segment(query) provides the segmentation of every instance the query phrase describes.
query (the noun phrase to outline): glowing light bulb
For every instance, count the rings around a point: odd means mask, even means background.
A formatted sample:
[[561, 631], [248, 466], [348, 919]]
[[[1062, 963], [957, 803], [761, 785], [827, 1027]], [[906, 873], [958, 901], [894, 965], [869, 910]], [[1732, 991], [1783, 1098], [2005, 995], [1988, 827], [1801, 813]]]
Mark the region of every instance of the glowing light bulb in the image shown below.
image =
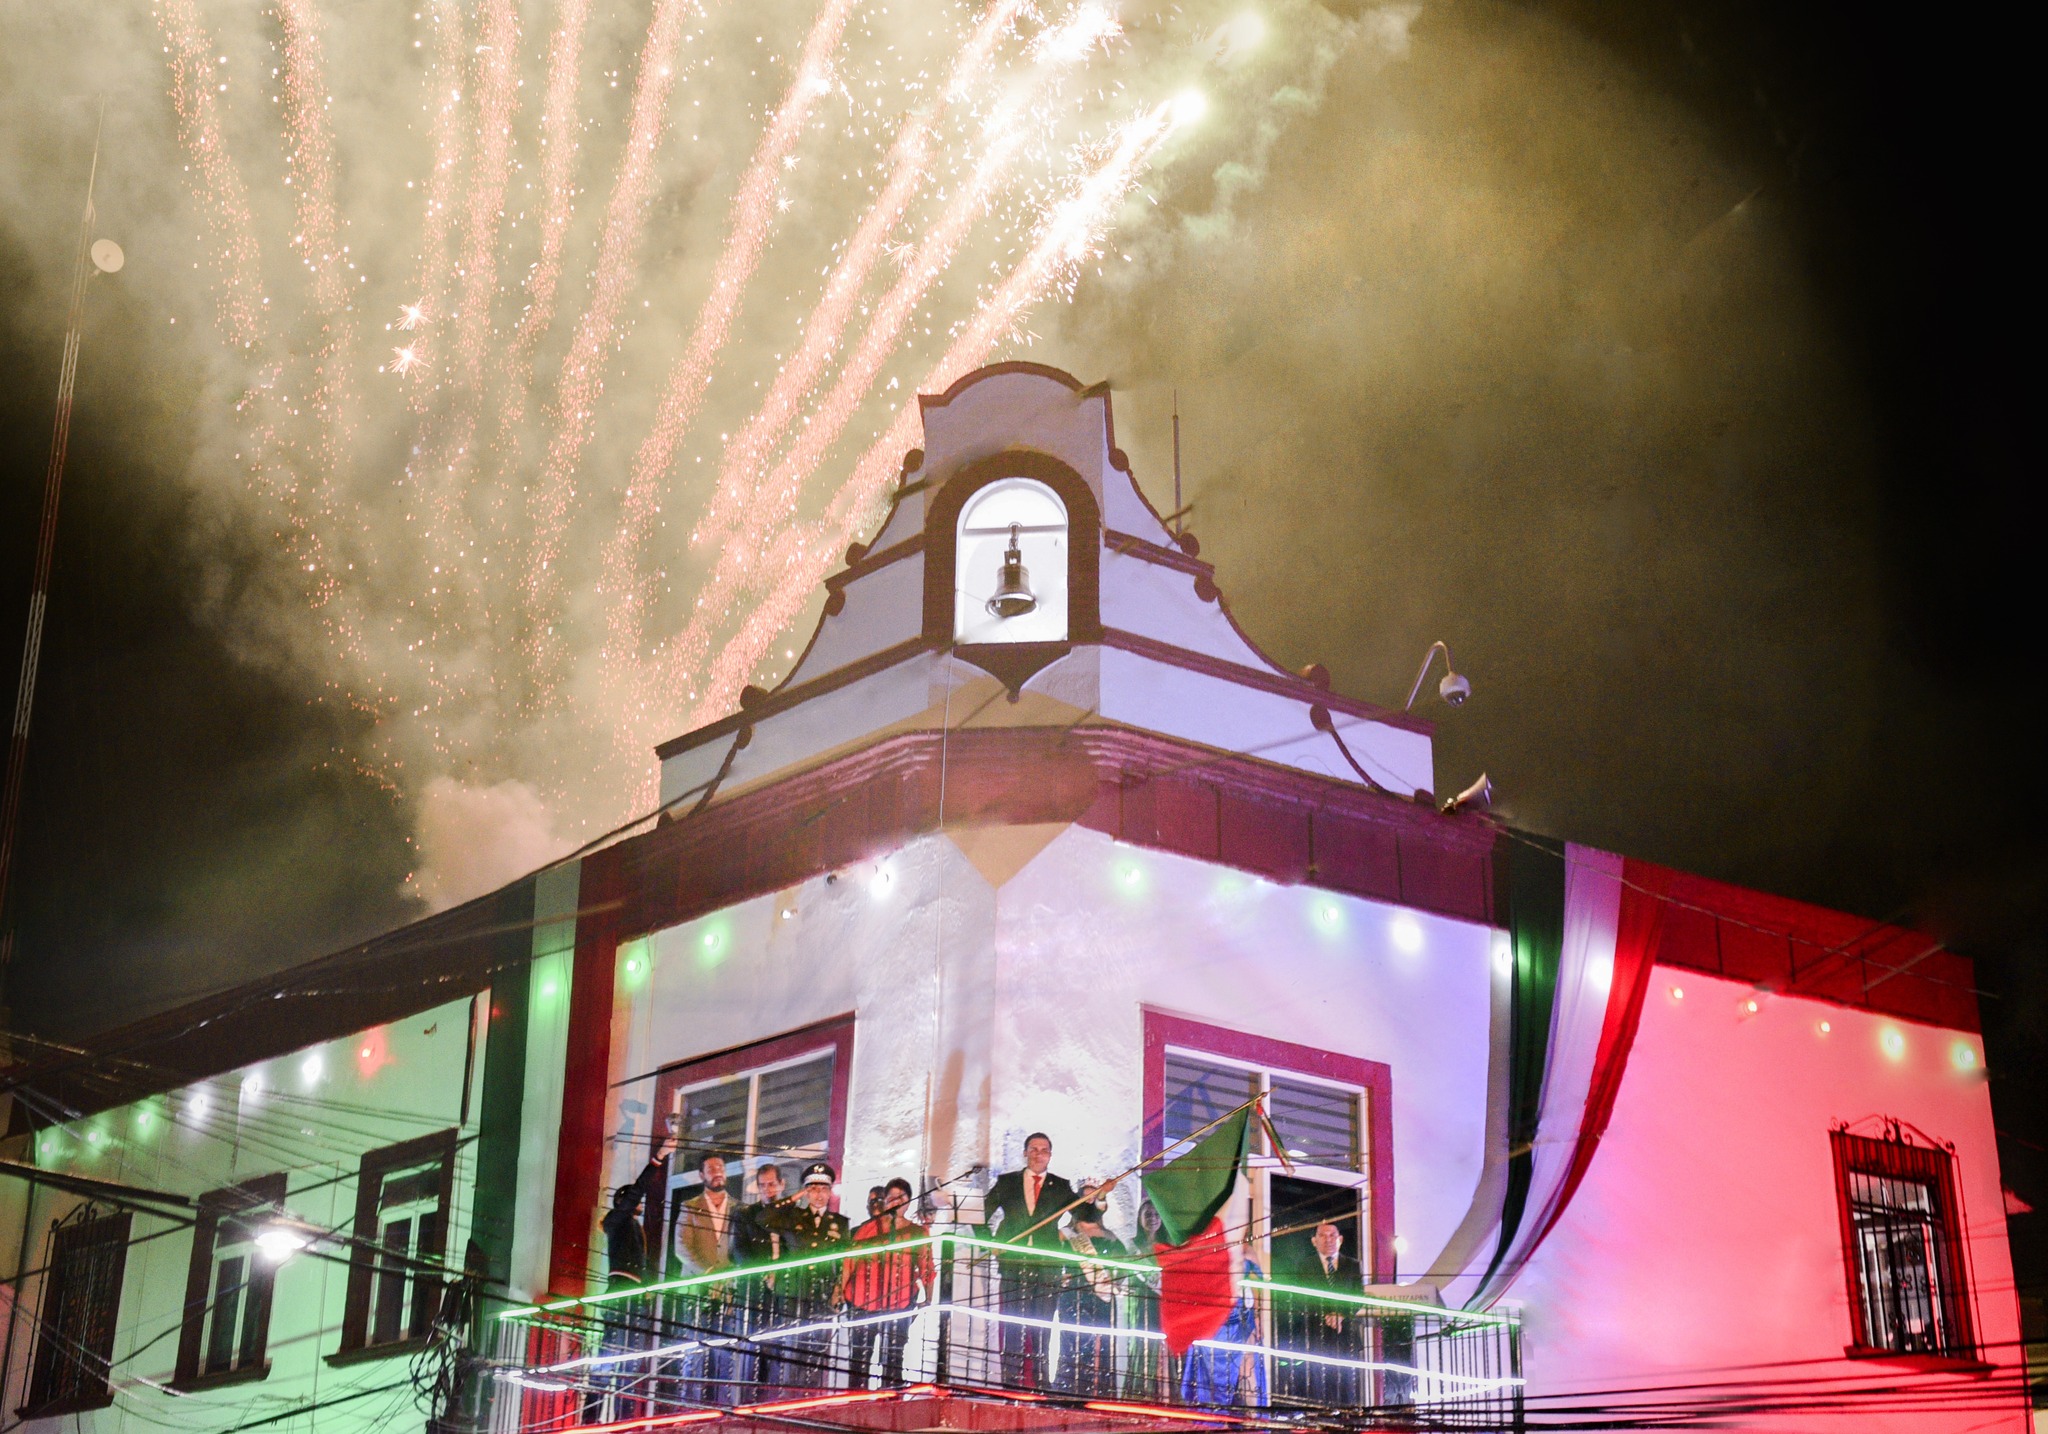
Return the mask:
[[1907, 1042], [1904, 1033], [1897, 1028], [1888, 1026], [1880, 1033], [1879, 1042], [1881, 1050], [1886, 1057], [1894, 1061], [1902, 1060], [1907, 1052]]
[[1393, 919], [1389, 927], [1390, 940], [1397, 950], [1406, 955], [1416, 955], [1423, 949], [1425, 938], [1422, 926], [1411, 914], [1403, 913]]
[[324, 1072], [324, 1063], [319, 1052], [307, 1054], [300, 1066], [300, 1076], [303, 1084], [310, 1085], [317, 1083]]
[[260, 1255], [269, 1263], [280, 1264], [309, 1246], [311, 1241], [300, 1231], [280, 1225], [271, 1225], [259, 1231], [253, 1241]]
[[1406, 1253], [1409, 1247], [1409, 1243], [1405, 1236], [1397, 1235], [1392, 1239], [1392, 1248], [1397, 1255]]
[[1816, 1030], [1819, 1034], [1825, 1036], [1831, 1033], [1832, 1028], [1830, 1020], [1823, 1019], [1817, 1022]]
[[1969, 1072], [1978, 1068], [1980, 1060], [1976, 1050], [1968, 1041], [1958, 1040], [1951, 1045], [1951, 1062], [1958, 1071]]
[[716, 950], [721, 943], [721, 935], [716, 931], [708, 931], [703, 934], [702, 943], [707, 950]]
[[1748, 1014], [1756, 1014], [1760, 1008], [1758, 1001], [1754, 998], [1748, 998], [1743, 1003], [1743, 1009]]
[[1674, 984], [1669, 989], [1669, 998], [1675, 1002], [1682, 1002], [1685, 994], [1683, 988]]
[[893, 875], [887, 867], [882, 867], [877, 870], [870, 882], [870, 893], [879, 899], [887, 894], [893, 882]]

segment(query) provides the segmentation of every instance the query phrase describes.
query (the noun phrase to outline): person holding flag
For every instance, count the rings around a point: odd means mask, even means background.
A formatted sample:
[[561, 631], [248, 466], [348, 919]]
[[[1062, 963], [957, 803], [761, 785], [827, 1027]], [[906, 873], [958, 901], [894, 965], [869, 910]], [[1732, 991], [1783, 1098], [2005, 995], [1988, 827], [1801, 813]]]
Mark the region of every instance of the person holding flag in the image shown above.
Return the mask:
[[[1161, 1224], [1153, 1253], [1160, 1270], [1159, 1322], [1169, 1353], [1184, 1360], [1180, 1394], [1190, 1404], [1235, 1403], [1241, 1381], [1241, 1357], [1238, 1351], [1203, 1349], [1190, 1356], [1198, 1342], [1213, 1340], [1247, 1344], [1257, 1341], [1257, 1318], [1249, 1300], [1240, 1297], [1244, 1275], [1259, 1269], [1249, 1257], [1250, 1227], [1242, 1244], [1228, 1240], [1221, 1214], [1236, 1192], [1258, 1105], [1254, 1099], [1214, 1122], [1183, 1154], [1141, 1177], [1146, 1197]], [[1262, 1363], [1256, 1382], [1257, 1403], [1266, 1402]]]

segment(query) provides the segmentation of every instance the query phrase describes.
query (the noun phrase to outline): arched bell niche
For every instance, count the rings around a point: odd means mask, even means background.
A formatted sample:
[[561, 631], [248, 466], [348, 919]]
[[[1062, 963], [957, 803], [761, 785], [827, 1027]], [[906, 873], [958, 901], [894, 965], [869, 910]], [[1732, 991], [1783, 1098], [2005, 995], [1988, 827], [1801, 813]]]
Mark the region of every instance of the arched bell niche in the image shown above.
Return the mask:
[[955, 536], [953, 640], [961, 644], [1064, 642], [1069, 638], [1069, 523], [1066, 505], [1050, 486], [1035, 479], [1014, 475], [979, 487], [961, 508]]

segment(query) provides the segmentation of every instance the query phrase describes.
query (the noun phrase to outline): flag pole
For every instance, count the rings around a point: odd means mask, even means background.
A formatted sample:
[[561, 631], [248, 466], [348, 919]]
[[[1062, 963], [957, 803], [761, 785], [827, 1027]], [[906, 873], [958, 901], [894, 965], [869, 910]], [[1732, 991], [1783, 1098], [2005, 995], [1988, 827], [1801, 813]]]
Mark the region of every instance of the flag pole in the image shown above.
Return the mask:
[[1165, 1156], [1168, 1151], [1193, 1141], [1250, 1107], [1260, 1105], [1265, 1096], [1262, 1092], [1212, 1120], [1196, 1130], [1170, 1143], [1154, 1154], [1144, 1157], [1099, 1186], [1091, 1193], [1081, 1195], [1060, 1209], [1041, 1219], [1017, 1235], [1010, 1243], [1021, 1241], [1080, 1205], [1095, 1200], [1113, 1188], [1123, 1179], [1139, 1171], [1146, 1165]]

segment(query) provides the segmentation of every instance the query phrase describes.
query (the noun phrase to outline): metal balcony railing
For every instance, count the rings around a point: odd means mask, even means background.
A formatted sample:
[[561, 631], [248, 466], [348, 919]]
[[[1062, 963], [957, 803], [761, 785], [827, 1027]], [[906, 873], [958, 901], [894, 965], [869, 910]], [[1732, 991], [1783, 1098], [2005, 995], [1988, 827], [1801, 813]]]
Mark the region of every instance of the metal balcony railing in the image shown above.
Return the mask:
[[[743, 1416], [942, 1393], [978, 1399], [1052, 1402], [1109, 1415], [1215, 1413], [1221, 1422], [1341, 1412], [1368, 1426], [1504, 1430], [1521, 1428], [1520, 1323], [1514, 1311], [1466, 1312], [1247, 1277], [1221, 1331], [1176, 1358], [1159, 1330], [1158, 1270], [1149, 1263], [1015, 1248], [964, 1233], [938, 1233], [887, 1246], [885, 1255], [827, 1254], [507, 1311], [496, 1321], [491, 1429], [497, 1434], [610, 1425], [637, 1431]], [[861, 1280], [855, 1267], [877, 1258], [901, 1263]], [[929, 1259], [931, 1279], [920, 1292], [910, 1272]]]

